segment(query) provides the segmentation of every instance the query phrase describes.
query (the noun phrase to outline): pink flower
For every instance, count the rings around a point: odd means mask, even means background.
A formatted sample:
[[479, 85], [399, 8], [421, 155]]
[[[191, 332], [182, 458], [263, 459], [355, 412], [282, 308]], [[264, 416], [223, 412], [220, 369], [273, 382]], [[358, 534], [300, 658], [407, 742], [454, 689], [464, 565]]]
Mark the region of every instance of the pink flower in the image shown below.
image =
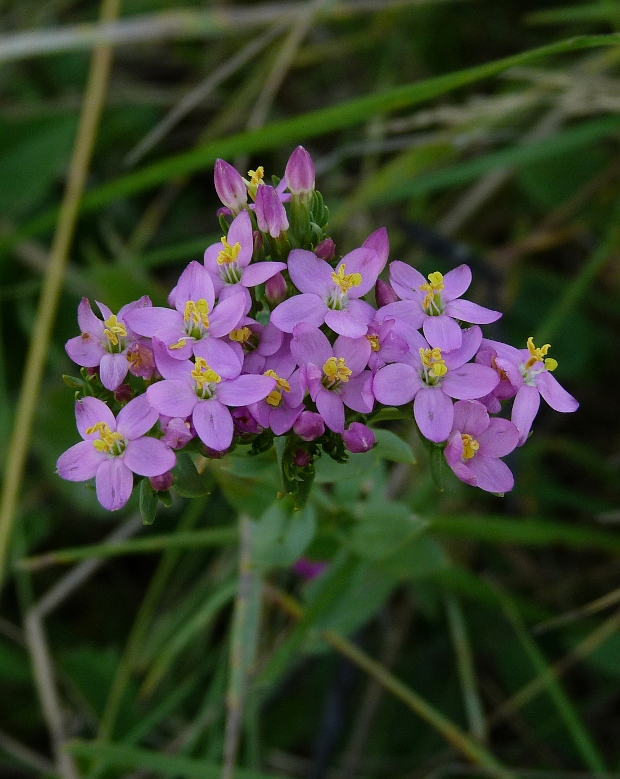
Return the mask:
[[484, 345], [493, 348], [498, 356], [495, 360], [497, 367], [504, 372], [516, 390], [511, 419], [519, 431], [519, 446], [524, 444], [529, 434], [534, 419], [538, 411], [541, 395], [551, 408], [560, 412], [567, 413], [576, 411], [579, 406], [578, 401], [563, 388], [550, 373], [557, 367], [557, 360], [545, 357], [551, 345], [547, 344], [536, 349], [531, 336], [527, 343], [527, 348], [520, 350], [500, 342], [484, 340]]
[[346, 430], [342, 434], [343, 441], [347, 450], [353, 453], [364, 453], [371, 450], [375, 446], [376, 439], [372, 430], [362, 423], [358, 422], [352, 422]]
[[95, 477], [97, 497], [102, 506], [110, 511], [122, 508], [130, 498], [133, 487], [133, 473], [143, 476], [153, 477], [162, 475], [174, 467], [176, 460], [174, 452], [162, 441], [145, 435], [157, 421], [159, 415], [149, 404], [145, 395], [141, 395], [128, 403], [119, 413], [116, 419], [107, 405], [94, 397], [86, 397], [76, 402], [75, 408], [78, 431], [84, 440], [63, 453], [57, 461], [57, 472], [62, 478], [72, 481], [86, 481]]
[[214, 168], [214, 182], [216, 191], [222, 203], [231, 210], [234, 216], [247, 206], [247, 192], [245, 183], [242, 177], [234, 167], [222, 159], [217, 159]]
[[345, 416], [344, 405], [361, 413], [371, 413], [374, 403], [374, 399], [370, 388], [372, 376], [370, 371], [364, 370], [367, 364], [371, 348], [367, 339], [363, 337], [356, 339], [340, 336], [336, 339], [333, 348], [327, 338], [318, 328], [304, 322], [295, 327], [291, 344], [291, 351], [300, 368], [302, 387], [307, 387], [311, 397], [328, 427], [335, 432], [344, 433]]
[[517, 445], [519, 434], [513, 422], [499, 418], [490, 418], [486, 409], [480, 402], [460, 400], [454, 404], [454, 417], [453, 426], [444, 452], [447, 463], [461, 481], [489, 492], [504, 493], [512, 489], [515, 484], [511, 471], [499, 458], [509, 454]]
[[286, 212], [277, 191], [272, 187], [268, 185], [263, 185], [258, 187], [256, 192], [255, 207], [255, 211], [258, 227], [262, 232], [267, 233], [274, 239], [278, 238], [280, 234], [288, 230], [289, 225]]
[[102, 383], [107, 389], [114, 391], [120, 386], [133, 364], [135, 349], [139, 349], [137, 337], [125, 320], [126, 315], [135, 310], [150, 308], [152, 304], [147, 295], [138, 300], [123, 306], [115, 316], [105, 304], [97, 303], [103, 317], [103, 321], [94, 314], [87, 299], [83, 298], [78, 307], [78, 323], [82, 334], [69, 340], [65, 347], [70, 358], [80, 366], [91, 368], [98, 367]]
[[290, 156], [285, 169], [285, 177], [289, 191], [294, 195], [304, 195], [314, 190], [315, 182], [315, 169], [310, 155], [303, 146], [298, 146]]
[[299, 370], [295, 370], [295, 365], [289, 355], [278, 353], [272, 357], [266, 359], [262, 374], [274, 379], [276, 383], [275, 388], [263, 399], [249, 406], [250, 413], [263, 428], [270, 428], [276, 436], [282, 435], [290, 430], [297, 419], [304, 409], [303, 400], [304, 391], [300, 382]]
[[428, 280], [417, 270], [403, 262], [395, 261], [390, 264], [390, 283], [403, 303], [393, 304], [394, 308], [390, 308], [389, 313], [403, 318], [416, 328], [422, 327], [425, 336], [431, 347], [438, 347], [446, 352], [460, 348], [462, 340], [462, 331], [456, 320], [477, 324], [487, 324], [495, 321], [501, 317], [501, 313], [483, 307], [472, 302], [460, 299], [471, 284], [472, 276], [471, 271], [467, 265], [462, 265], [443, 275], [439, 272], [429, 273]]
[[402, 406], [413, 399], [414, 417], [422, 434], [429, 440], [438, 443], [446, 440], [452, 430], [454, 415], [452, 398], [468, 400], [483, 397], [493, 390], [499, 381], [498, 374], [490, 367], [467, 362], [476, 354], [482, 339], [480, 327], [473, 327], [463, 332], [463, 342], [460, 349], [445, 353], [438, 347], [432, 348], [426, 343], [418, 349], [418, 353], [411, 353], [411, 363], [393, 363], [382, 368], [376, 373], [373, 382], [373, 393], [377, 401], [389, 406]]

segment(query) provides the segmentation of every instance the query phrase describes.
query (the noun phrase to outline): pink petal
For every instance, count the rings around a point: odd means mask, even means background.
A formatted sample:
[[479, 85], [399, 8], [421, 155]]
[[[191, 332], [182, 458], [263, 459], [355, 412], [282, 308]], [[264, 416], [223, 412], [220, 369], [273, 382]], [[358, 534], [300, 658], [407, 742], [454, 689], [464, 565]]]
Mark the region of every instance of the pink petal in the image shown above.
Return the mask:
[[514, 450], [518, 443], [519, 439], [519, 434], [515, 425], [508, 420], [501, 418], [492, 418], [487, 429], [479, 435], [475, 436], [480, 446], [479, 451], [480, 456], [496, 458], [505, 456]]
[[363, 371], [358, 375], [353, 377], [341, 387], [341, 396], [344, 404], [353, 410], [362, 413], [370, 413], [374, 405], [374, 397], [372, 390], [373, 375], [371, 371]]
[[467, 466], [476, 478], [476, 486], [485, 491], [495, 493], [504, 493], [510, 491], [514, 485], [514, 479], [510, 470], [506, 464], [498, 459], [477, 455], [467, 462]]
[[229, 406], [241, 406], [257, 402], [265, 398], [275, 387], [276, 383], [273, 377], [244, 374], [233, 380], [222, 382], [217, 388], [217, 397], [220, 402]]
[[492, 368], [474, 363], [468, 363], [454, 370], [450, 370], [443, 378], [441, 382], [441, 389], [452, 398], [463, 400], [477, 399], [483, 397], [492, 391], [499, 382], [499, 376]]
[[321, 387], [318, 392], [315, 400], [318, 412], [321, 414], [326, 424], [333, 432], [340, 433], [344, 432], [344, 426], [345, 418], [343, 401], [339, 395], [334, 392], [329, 391]]
[[303, 404], [295, 407], [290, 407], [283, 402], [278, 408], [272, 408], [269, 420], [271, 429], [276, 436], [282, 435], [290, 430], [297, 419], [304, 409]]
[[[252, 306], [252, 299], [248, 289], [240, 283], [230, 285], [230, 284], [224, 285], [219, 296], [219, 302], [221, 303], [226, 300], [235, 295], [243, 295], [243, 313], [246, 317]], [[249, 323], [241, 320], [237, 326]], [[241, 305], [240, 301], [237, 302]]]
[[148, 295], [145, 295], [140, 298], [125, 305], [120, 309], [117, 315], [118, 319], [124, 321], [125, 315], [131, 311], [141, 308], [145, 308], [152, 307], [152, 303]]
[[373, 378], [372, 391], [377, 401], [387, 406], [401, 406], [411, 401], [419, 390], [424, 386], [417, 371], [411, 366], [403, 363], [395, 363], [381, 368]]
[[300, 249], [295, 249], [288, 255], [288, 268], [291, 280], [297, 289], [303, 293], [310, 293], [321, 296], [327, 293], [333, 286], [331, 275], [333, 271], [330, 265], [325, 261], [320, 259], [311, 251]]
[[160, 413], [172, 417], [187, 418], [192, 412], [199, 400], [189, 383], [177, 380], [165, 380], [148, 387], [146, 394], [149, 403]]
[[143, 436], [129, 442], [123, 455], [124, 462], [128, 468], [136, 474], [149, 477], [161, 475], [172, 469], [176, 462], [176, 457], [173, 451], [162, 441], [151, 437]]
[[268, 356], [275, 354], [282, 345], [284, 336], [282, 330], [278, 329], [272, 321], [269, 321], [262, 330], [260, 336], [258, 351], [261, 355]]
[[[253, 250], [253, 240], [251, 219], [247, 211], [243, 210], [233, 219], [228, 232], [227, 241], [232, 246], [239, 242], [241, 248], [237, 259], [237, 263], [240, 268], [244, 268], [249, 265], [252, 258]], [[220, 243], [220, 250], [222, 245]]]
[[376, 311], [370, 304], [362, 300], [355, 299], [349, 299], [346, 308], [356, 319], [367, 325], [375, 319]]
[[216, 338], [205, 338], [196, 343], [194, 350], [195, 355], [204, 359], [222, 378], [227, 380], [234, 379], [241, 373], [242, 365], [239, 354], [232, 344]]
[[247, 287], [252, 287], [264, 283], [278, 272], [286, 269], [286, 263], [266, 261], [249, 265], [243, 272], [241, 279], [241, 283]]
[[450, 317], [445, 314], [441, 314], [437, 316], [429, 316], [424, 320], [423, 327], [424, 336], [432, 348], [437, 347], [447, 352], [459, 349], [462, 344], [462, 331], [459, 325]]
[[386, 264], [389, 256], [389, 240], [386, 228], [382, 227], [377, 230], [365, 239], [362, 245], [363, 248], [369, 248], [375, 250], [379, 256], [381, 263], [379, 273], [382, 271]]
[[99, 438], [99, 432], [88, 434], [85, 431], [100, 422], [105, 423], [112, 431], [116, 431], [116, 420], [110, 408], [102, 401], [93, 397], [88, 396], [76, 401], [75, 406], [76, 422], [78, 430], [83, 439], [89, 440], [95, 438]]
[[146, 393], [133, 399], [122, 408], [117, 417], [117, 431], [122, 434], [125, 439], [129, 441], [144, 435], [153, 427], [158, 420], [159, 416], [158, 412], [153, 408], [149, 402]]
[[65, 347], [67, 353], [71, 360], [78, 365], [86, 367], [95, 367], [99, 365], [102, 357], [106, 352], [98, 339], [89, 332], [85, 331], [79, 336], [70, 339], [66, 342]]
[[225, 299], [221, 299], [209, 315], [209, 334], [213, 337], [221, 337], [227, 335], [236, 328], [245, 314], [244, 310], [245, 306], [245, 295], [240, 292]]
[[488, 413], [486, 409], [480, 402], [473, 400], [459, 400], [454, 405], [454, 420], [453, 424], [454, 430], [470, 435], [477, 439], [489, 426], [490, 421]]
[[183, 314], [186, 302], [191, 301], [206, 300], [210, 312], [213, 307], [215, 299], [215, 294], [212, 280], [205, 266], [196, 261], [191, 261], [182, 273], [177, 283], [175, 299], [175, 307], [177, 311]]
[[346, 366], [352, 371], [352, 375], [355, 376], [361, 372], [367, 365], [372, 349], [370, 343], [366, 337], [356, 338], [350, 338], [343, 336], [339, 336], [334, 343], [333, 352], [334, 356], [338, 358], [344, 358]]
[[88, 333], [99, 338], [103, 338], [104, 324], [93, 312], [89, 300], [83, 297], [78, 307], [78, 324], [82, 333]]
[[536, 386], [542, 396], [550, 407], [557, 411], [566, 413], [576, 411], [579, 406], [578, 401], [563, 388], [549, 371], [545, 370], [536, 376]]
[[445, 458], [449, 466], [454, 469], [454, 466], [461, 461], [464, 449], [463, 440], [458, 425], [455, 420], [454, 424], [456, 428], [449, 436], [444, 453]]
[[512, 411], [511, 420], [516, 426], [519, 432], [519, 446], [523, 445], [527, 439], [531, 428], [532, 423], [538, 411], [540, 400], [540, 395], [538, 390], [534, 387], [524, 384], [519, 389], [515, 397]]
[[96, 489], [97, 497], [102, 506], [109, 510], [117, 510], [123, 507], [130, 498], [133, 488], [133, 476], [131, 471], [124, 463], [122, 457], [115, 457], [104, 460], [99, 467], [96, 476]]
[[106, 457], [105, 453], [97, 451], [90, 440], [84, 440], [73, 446], [63, 453], [58, 459], [56, 464], [57, 472], [63, 479], [76, 482], [89, 480], [95, 476], [100, 464]]
[[357, 319], [351, 312], [346, 309], [340, 310], [328, 310], [325, 315], [325, 322], [332, 330], [340, 335], [355, 339], [365, 335], [368, 328], [367, 324]]
[[103, 386], [112, 391], [116, 390], [120, 385], [127, 374], [129, 366], [125, 353], [117, 353], [111, 354], [107, 353], [102, 356], [100, 366], [100, 376]]
[[441, 294], [443, 301], [448, 302], [453, 300], [459, 297], [466, 292], [470, 285], [472, 280], [472, 274], [470, 268], [464, 264], [446, 273], [443, 278], [444, 288]]
[[174, 357], [165, 344], [155, 337], [151, 341], [156, 365], [158, 370], [165, 379], [174, 379], [187, 382], [190, 380], [190, 374], [195, 365], [189, 360], [180, 360]]
[[358, 248], [344, 256], [336, 269], [336, 273], [342, 264], [346, 266], [345, 274], [358, 273], [362, 276], [361, 285], [349, 289], [349, 297], [354, 298], [360, 298], [373, 288], [379, 275], [385, 264], [384, 260], [374, 249], [368, 248]]
[[399, 261], [393, 261], [390, 265], [390, 283], [401, 299], [402, 300], [423, 300], [424, 294], [419, 290], [420, 286], [427, 283], [427, 279], [417, 270], [403, 262]]
[[402, 300], [382, 306], [377, 313], [377, 317], [385, 318], [387, 316], [392, 316], [398, 321], [402, 322], [415, 329], [421, 328], [427, 316], [422, 308], [421, 301], [417, 300]]
[[422, 434], [429, 440], [438, 443], [446, 440], [450, 434], [453, 426], [453, 404], [449, 397], [444, 393], [440, 387], [423, 387], [415, 396], [413, 407], [415, 420]]
[[234, 428], [232, 417], [227, 407], [215, 399], [199, 401], [195, 407], [192, 419], [194, 427], [199, 437], [207, 446], [216, 451], [225, 451], [231, 445]]
[[457, 299], [447, 303], [445, 307], [445, 313], [454, 318], [465, 322], [479, 324], [488, 324], [496, 321], [502, 316], [501, 312], [495, 311], [466, 300]]
[[177, 310], [161, 307], [151, 307], [135, 309], [126, 315], [125, 321], [130, 328], [139, 335], [150, 337], [154, 335], [160, 330], [170, 329], [175, 331], [183, 329], [183, 319]]
[[482, 330], [477, 326], [473, 326], [469, 328], [461, 331], [462, 339], [462, 344], [460, 348], [453, 351], [445, 353], [443, 356], [447, 366], [450, 369], [458, 368], [462, 365], [470, 360], [476, 353], [481, 345], [482, 337]]
[[333, 351], [328, 339], [318, 328], [306, 323], [301, 323], [295, 327], [292, 341], [290, 347], [293, 355], [298, 365], [313, 363], [320, 370], [328, 359], [333, 356]]
[[324, 323], [326, 314], [329, 310], [324, 301], [317, 294], [302, 294], [288, 299], [278, 305], [271, 314], [271, 322], [280, 330], [287, 333], [292, 333], [295, 326], [301, 323], [306, 323], [318, 327]]

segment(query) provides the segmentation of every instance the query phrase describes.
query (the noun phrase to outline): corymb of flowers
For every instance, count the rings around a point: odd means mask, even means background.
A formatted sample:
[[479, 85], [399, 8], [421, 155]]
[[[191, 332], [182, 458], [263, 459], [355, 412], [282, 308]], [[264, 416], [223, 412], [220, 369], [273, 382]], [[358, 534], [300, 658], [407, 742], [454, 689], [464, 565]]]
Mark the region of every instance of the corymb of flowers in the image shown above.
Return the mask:
[[548, 355], [550, 344], [535, 344], [531, 337], [522, 349], [484, 338], [481, 327], [499, 319], [501, 314], [463, 298], [473, 279], [468, 265], [424, 275], [403, 261], [388, 262], [389, 242], [384, 227], [367, 237], [361, 246], [340, 257], [327, 231], [328, 211], [316, 186], [311, 156], [301, 145], [290, 155], [283, 179], [267, 183], [262, 166], [244, 176], [222, 159], [215, 164], [215, 189], [223, 205], [218, 212], [223, 237], [205, 250], [203, 262], [190, 261], [168, 298], [169, 307], [155, 307], [146, 295], [115, 313], [99, 302], [100, 319], [86, 298], [78, 306], [79, 335], [66, 342], [67, 353], [81, 368], [81, 378], [64, 377], [76, 393], [75, 410], [78, 430], [83, 440], [61, 455], [56, 466], [62, 479], [95, 482], [97, 497], [106, 510], [124, 507], [135, 486], [167, 504], [178, 473], [180, 455], [195, 464], [199, 458], [218, 458], [240, 446], [256, 456], [276, 445], [285, 492], [308, 494], [316, 459], [323, 455], [345, 463], [349, 453], [365, 453], [376, 445], [373, 425], [386, 418], [411, 415], [429, 450], [441, 456], [460, 481], [498, 495], [513, 488], [513, 474], [501, 458], [527, 441], [542, 398], [557, 412], [573, 412], [579, 405], [553, 376], [558, 362]]

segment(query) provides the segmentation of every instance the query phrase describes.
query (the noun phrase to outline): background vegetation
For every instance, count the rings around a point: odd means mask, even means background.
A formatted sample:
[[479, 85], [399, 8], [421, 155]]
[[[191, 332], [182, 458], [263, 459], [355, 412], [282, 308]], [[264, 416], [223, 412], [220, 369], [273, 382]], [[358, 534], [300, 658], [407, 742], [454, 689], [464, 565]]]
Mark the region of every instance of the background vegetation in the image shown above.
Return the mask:
[[[620, 21], [620, 3], [604, 0], [558, 7], [545, 0], [353, 0], [241, 4], [161, 0], [102, 0], [5, 0], [0, 8], [0, 463], [6, 475], [0, 515], [0, 776], [211, 777], [230, 776], [237, 751], [238, 777], [435, 777], [485, 774], [536, 777], [616, 773], [620, 770], [620, 533], [619, 329], [620, 53], [612, 34]], [[202, 496], [159, 511], [154, 526], [142, 527], [134, 500], [120, 514], [105, 513], [85, 486], [62, 482], [53, 472], [58, 455], [76, 441], [71, 392], [59, 376], [74, 372], [63, 343], [77, 333], [76, 304], [84, 295], [115, 308], [147, 292], [160, 305], [186, 263], [219, 237], [211, 167], [216, 157], [281, 176], [289, 153], [300, 142], [312, 153], [340, 254], [383, 224], [389, 229], [392, 256], [427, 272], [469, 262], [475, 271], [475, 299], [506, 311], [496, 335], [521, 346], [529, 335], [551, 342], [559, 379], [582, 403], [575, 416], [541, 411], [531, 440], [511, 458], [517, 487], [502, 500], [465, 487], [448, 474], [441, 493], [433, 485], [425, 452], [412, 440], [417, 462], [391, 439], [376, 453], [354, 457], [347, 467], [325, 462], [310, 508], [290, 524], [271, 506], [277, 487], [273, 462], [229, 457], [212, 463], [188, 491]], [[325, 575], [309, 583], [290, 570], [317, 525], [308, 556], [331, 562]], [[252, 564], [237, 595], [239, 556]], [[104, 36], [94, 34], [99, 13], [112, 22]], [[390, 429], [407, 441], [412, 431], [396, 422]]]

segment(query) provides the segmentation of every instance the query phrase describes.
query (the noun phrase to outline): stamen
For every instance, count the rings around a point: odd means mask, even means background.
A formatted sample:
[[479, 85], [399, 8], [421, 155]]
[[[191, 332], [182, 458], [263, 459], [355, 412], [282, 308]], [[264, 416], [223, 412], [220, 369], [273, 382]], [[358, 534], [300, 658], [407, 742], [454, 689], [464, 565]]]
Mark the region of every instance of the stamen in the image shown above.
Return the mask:
[[119, 344], [119, 337], [124, 339], [127, 335], [126, 329], [123, 323], [118, 321], [116, 315], [111, 315], [108, 319], [104, 321], [105, 326], [104, 332], [110, 344], [116, 348]]
[[330, 357], [323, 366], [323, 371], [326, 382], [326, 387], [332, 389], [338, 386], [342, 383], [348, 382], [353, 371], [347, 367], [344, 358]]
[[431, 378], [439, 378], [447, 373], [447, 367], [441, 355], [441, 349], [437, 347], [432, 349], [419, 348], [419, 352], [423, 366]]
[[533, 337], [528, 337], [527, 346], [530, 356], [524, 366], [527, 371], [534, 366], [537, 362], [544, 362], [546, 368], [551, 371], [555, 369], [558, 365], [557, 361], [551, 358], [544, 359], [550, 347], [550, 344], [546, 344], [539, 348], [536, 348], [533, 341]]
[[252, 199], [255, 200], [257, 190], [259, 185], [263, 185], [264, 171], [263, 166], [259, 166], [256, 170], [249, 170], [248, 175], [250, 179], [249, 183], [246, 179], [246, 184], [248, 188], [249, 193]]
[[187, 342], [187, 339], [183, 338], [176, 342], [172, 344], [169, 344], [168, 347], [170, 350], [181, 349], [185, 347]]
[[352, 287], [361, 285], [362, 277], [360, 273], [356, 273], [346, 274], [346, 266], [343, 262], [339, 267], [336, 272], [332, 272], [331, 275], [332, 281], [339, 287], [343, 294], [347, 292]]
[[443, 276], [440, 272], [436, 271], [428, 275], [429, 282], [419, 286], [419, 290], [427, 293], [423, 302], [423, 308], [429, 309], [435, 300], [435, 295], [439, 293], [444, 289]]
[[380, 350], [380, 344], [378, 335], [368, 335], [368, 333], [365, 337], [370, 343], [372, 351], [376, 352]]
[[124, 441], [122, 434], [111, 430], [109, 426], [103, 422], [97, 422], [96, 424], [86, 429], [86, 434], [89, 435], [98, 432], [101, 438], [92, 441], [93, 447], [100, 452], [111, 453], [114, 455], [120, 455], [125, 447], [121, 446], [120, 442]]
[[243, 344], [247, 342], [252, 335], [252, 332], [249, 327], [246, 326], [239, 329], [236, 329], [230, 332], [229, 335], [230, 340]]
[[228, 244], [226, 237], [222, 237], [221, 241], [223, 245], [223, 249], [218, 254], [216, 259], [217, 265], [224, 265], [236, 262], [242, 246], [237, 242], [233, 245]]
[[272, 370], [267, 370], [264, 375], [276, 379], [276, 388], [270, 392], [266, 399], [266, 403], [274, 407], [278, 407], [282, 400], [282, 391], [290, 392], [290, 385], [288, 381], [282, 378]]
[[196, 357], [195, 362], [195, 367], [190, 374], [196, 383], [196, 390], [199, 390], [202, 394], [205, 390], [209, 390], [209, 386], [207, 385], [220, 383], [221, 379], [221, 376], [209, 366], [205, 359], [200, 357]]
[[186, 302], [184, 312], [184, 321], [193, 325], [207, 329], [209, 326], [208, 313], [209, 307], [207, 301], [204, 299], [200, 299], [196, 301], [190, 300]]
[[461, 434], [463, 445], [463, 450], [462, 459], [464, 460], [473, 458], [475, 454], [479, 449], [480, 445], [479, 445], [478, 441], [468, 434]]

